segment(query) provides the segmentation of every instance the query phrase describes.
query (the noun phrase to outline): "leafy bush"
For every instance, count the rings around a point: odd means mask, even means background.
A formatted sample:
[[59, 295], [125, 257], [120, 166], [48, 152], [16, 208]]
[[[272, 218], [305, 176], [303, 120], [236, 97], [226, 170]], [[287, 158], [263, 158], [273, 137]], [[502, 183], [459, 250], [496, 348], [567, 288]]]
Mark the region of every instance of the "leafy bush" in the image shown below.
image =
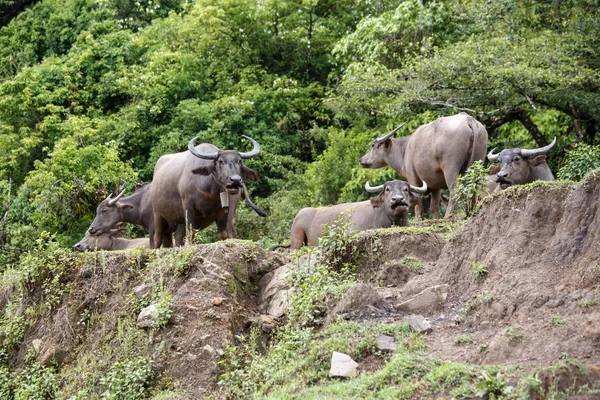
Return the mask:
[[580, 181], [591, 171], [600, 169], [600, 145], [593, 146], [583, 143], [576, 143], [572, 150], [568, 151], [568, 152], [561, 167], [558, 172], [557, 177], [560, 179], [566, 179], [576, 181]]
[[473, 163], [466, 172], [457, 178], [455, 189], [456, 202], [457, 206], [463, 208], [467, 217], [471, 216], [477, 209], [477, 202], [481, 195], [487, 191], [487, 178], [489, 174], [489, 168], [484, 167], [483, 162], [480, 160]]
[[102, 399], [119, 400], [124, 399], [131, 400], [146, 399], [147, 389], [154, 375], [152, 367], [152, 360], [147, 357], [140, 357], [131, 360], [127, 360], [113, 364], [110, 368], [105, 377], [101, 378], [100, 383], [107, 388], [102, 394]]

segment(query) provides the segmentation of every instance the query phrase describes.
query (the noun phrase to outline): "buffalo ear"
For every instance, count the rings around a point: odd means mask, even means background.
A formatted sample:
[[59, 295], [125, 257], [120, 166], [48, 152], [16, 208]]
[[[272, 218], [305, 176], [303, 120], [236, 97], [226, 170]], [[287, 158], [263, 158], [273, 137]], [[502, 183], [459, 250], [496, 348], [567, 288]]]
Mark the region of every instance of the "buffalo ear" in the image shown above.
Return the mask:
[[546, 162], [546, 156], [544, 155], [539, 155], [534, 158], [529, 160], [528, 161], [529, 165], [533, 167], [535, 167]]
[[381, 195], [381, 194], [376, 197], [372, 197], [370, 200], [372, 207], [375, 208], [381, 207], [383, 203], [383, 199]]
[[126, 204], [122, 206], [123, 211], [124, 210], [133, 209], [134, 207], [132, 205]]
[[388, 149], [390, 148], [392, 143], [391, 139], [388, 138], [384, 143], [385, 148]]
[[501, 168], [499, 164], [494, 164], [490, 167], [489, 171], [489, 175], [495, 175], [499, 172]]
[[213, 171], [214, 173], [214, 164], [211, 163], [211, 164], [204, 166], [199, 167], [193, 170], [192, 171], [193, 174], [204, 175], [210, 175]]
[[249, 168], [244, 165], [242, 165], [241, 170], [242, 177], [244, 180], [255, 181], [259, 178], [258, 177], [257, 172]]

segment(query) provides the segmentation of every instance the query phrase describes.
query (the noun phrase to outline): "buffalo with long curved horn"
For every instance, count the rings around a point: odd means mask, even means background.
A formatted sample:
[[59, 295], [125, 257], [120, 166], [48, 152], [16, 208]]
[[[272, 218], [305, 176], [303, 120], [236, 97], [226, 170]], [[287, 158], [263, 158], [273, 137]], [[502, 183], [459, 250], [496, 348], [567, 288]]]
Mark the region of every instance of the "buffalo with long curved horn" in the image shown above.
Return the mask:
[[379, 193], [379, 195], [363, 202], [345, 203], [328, 207], [310, 208], [304, 208], [298, 212], [292, 224], [290, 244], [273, 246], [270, 250], [282, 247], [290, 247], [296, 250], [304, 245], [312, 246], [316, 245], [326, 226], [332, 223], [342, 215], [342, 218], [347, 218], [352, 228], [358, 231], [396, 226], [408, 226], [408, 209], [420, 200], [420, 195], [426, 193], [427, 185], [424, 181], [422, 187], [415, 187], [404, 181], [394, 180], [372, 188], [367, 181], [364, 188], [370, 193]]
[[546, 161], [546, 155], [556, 144], [556, 136], [549, 145], [534, 149], [529, 149], [513, 148], [505, 149], [494, 155], [494, 149], [491, 150], [487, 157], [490, 161], [495, 163], [490, 169], [490, 182], [488, 186], [489, 193], [495, 191], [498, 185], [503, 189], [513, 185], [530, 183], [537, 180], [554, 180], [554, 177]]
[[252, 137], [242, 136], [252, 143], [253, 149], [249, 152], [239, 152], [235, 150], [222, 150], [211, 144], [205, 143], [194, 145], [198, 137], [193, 138], [188, 144], [189, 151], [162, 156], [157, 162], [154, 171], [154, 176], [151, 194], [156, 227], [154, 245], [160, 248], [163, 238], [163, 229], [168, 223], [185, 224], [188, 230], [195, 229], [202, 229], [216, 221], [219, 239], [233, 238], [237, 236], [233, 222], [233, 217], [241, 196], [240, 189], [244, 190], [244, 195], [249, 205], [262, 217], [267, 214], [251, 202], [244, 183], [245, 180], [255, 181], [258, 173], [242, 164], [242, 160], [254, 157], [260, 153], [260, 146]]

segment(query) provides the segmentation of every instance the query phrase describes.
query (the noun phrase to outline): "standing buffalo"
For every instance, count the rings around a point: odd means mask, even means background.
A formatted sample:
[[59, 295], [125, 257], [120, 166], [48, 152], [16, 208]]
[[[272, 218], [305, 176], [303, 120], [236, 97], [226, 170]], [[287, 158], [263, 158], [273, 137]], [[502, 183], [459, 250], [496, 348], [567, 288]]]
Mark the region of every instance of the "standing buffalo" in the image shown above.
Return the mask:
[[120, 234], [124, 233], [124, 229], [112, 229], [96, 235], [92, 234], [88, 231], [85, 235], [84, 238], [74, 245], [74, 249], [81, 252], [86, 251], [109, 250], [121, 250], [136, 247], [141, 247], [150, 248], [149, 238], [127, 239], [119, 237]]
[[530, 183], [537, 180], [554, 180], [554, 177], [546, 161], [546, 154], [552, 149], [556, 142], [556, 136], [550, 145], [535, 149], [523, 149], [517, 148], [505, 149], [494, 155], [493, 150], [487, 155], [488, 160], [495, 163], [490, 170], [490, 175], [495, 175], [496, 180], [487, 186], [493, 192], [499, 184], [501, 190], [513, 185]]
[[[447, 219], [451, 214], [455, 203], [454, 188], [455, 182], [459, 174], [464, 173], [473, 162], [484, 159], [487, 147], [488, 133], [481, 123], [464, 112], [453, 116], [443, 117], [420, 127], [411, 135], [398, 139], [389, 139], [399, 128], [382, 137], [373, 140], [371, 150], [360, 159], [360, 165], [364, 168], [379, 168], [389, 165], [398, 173], [406, 178], [411, 185], [420, 185], [425, 181], [432, 192], [431, 206], [433, 218], [438, 218], [439, 214], [441, 195], [441, 189], [450, 188], [449, 202], [445, 215]], [[422, 202], [415, 206], [415, 215], [418, 220], [421, 214]]]
[[[115, 227], [120, 223], [125, 222], [132, 223], [145, 229], [149, 234], [150, 242], [150, 246], [154, 247], [153, 243], [154, 239], [154, 214], [150, 195], [152, 183], [148, 183], [128, 196], [123, 197], [124, 189], [114, 198], [110, 195], [98, 205], [95, 219], [93, 221], [88, 230], [90, 234], [94, 235], [106, 232]], [[182, 224], [176, 234], [176, 241], [181, 246], [185, 232], [185, 228]], [[171, 235], [165, 235], [163, 246], [170, 247], [172, 243]], [[168, 228], [168, 232], [174, 232], [177, 227], [175, 224], [170, 224]]]
[[249, 205], [261, 216], [266, 216], [265, 212], [253, 204], [244, 185], [244, 179], [253, 181], [257, 180], [257, 173], [243, 164], [242, 160], [256, 156], [260, 151], [260, 146], [255, 140], [247, 136], [243, 136], [253, 144], [253, 151], [243, 153], [233, 150], [221, 150], [211, 144], [204, 143], [194, 146], [197, 136], [188, 143], [189, 151], [162, 156], [157, 162], [154, 171], [154, 177], [151, 189], [151, 199], [154, 211], [155, 232], [154, 237], [154, 247], [163, 247], [169, 223], [183, 225], [190, 229], [202, 229], [216, 221], [219, 239], [233, 238], [237, 236], [233, 222], [233, 216], [240, 200], [240, 189], [242, 189]]
[[274, 246], [270, 250], [280, 247], [290, 247], [297, 250], [304, 245], [315, 246], [326, 225], [333, 223], [343, 213], [350, 213], [349, 221], [353, 229], [360, 231], [371, 229], [386, 228], [393, 226], [408, 226], [408, 208], [415, 205], [421, 197], [414, 194], [424, 194], [427, 190], [427, 184], [423, 183], [423, 187], [415, 187], [403, 181], [393, 180], [376, 187], [371, 187], [367, 181], [365, 188], [369, 193], [382, 193], [368, 201], [340, 204], [328, 207], [310, 208], [304, 208], [297, 213], [291, 228], [291, 244]]

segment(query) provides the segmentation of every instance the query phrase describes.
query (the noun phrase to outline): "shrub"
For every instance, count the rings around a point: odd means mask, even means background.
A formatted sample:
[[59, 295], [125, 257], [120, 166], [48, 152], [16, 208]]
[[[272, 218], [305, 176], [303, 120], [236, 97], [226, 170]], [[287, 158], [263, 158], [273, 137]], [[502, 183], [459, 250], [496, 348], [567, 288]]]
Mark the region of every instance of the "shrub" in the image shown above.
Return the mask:
[[478, 206], [477, 203], [479, 197], [486, 192], [487, 188], [486, 184], [489, 173], [489, 168], [484, 167], [483, 162], [480, 160], [472, 164], [466, 172], [458, 177], [456, 183], [455, 192], [457, 207], [462, 207], [464, 210], [467, 217], [471, 216], [476, 211]]
[[567, 154], [563, 164], [559, 170], [557, 176], [560, 179], [566, 179], [576, 181], [582, 180], [587, 174], [593, 170], [600, 169], [600, 145], [593, 146], [583, 143], [577, 143]]
[[147, 357], [137, 357], [137, 358], [116, 363], [112, 365], [106, 376], [100, 379], [100, 383], [107, 388], [102, 394], [102, 399], [121, 399], [134, 400], [146, 398], [146, 394], [148, 386], [154, 374], [152, 368], [152, 361]]

